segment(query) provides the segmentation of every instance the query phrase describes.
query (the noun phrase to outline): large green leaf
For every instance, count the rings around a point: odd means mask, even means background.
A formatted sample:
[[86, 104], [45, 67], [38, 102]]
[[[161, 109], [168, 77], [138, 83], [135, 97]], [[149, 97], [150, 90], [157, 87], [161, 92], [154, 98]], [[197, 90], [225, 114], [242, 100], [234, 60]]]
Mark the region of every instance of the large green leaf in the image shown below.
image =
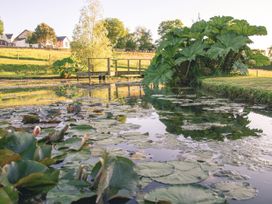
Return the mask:
[[[121, 190], [126, 190], [128, 196], [133, 194], [135, 192], [138, 180], [138, 177], [134, 170], [134, 163], [130, 160], [126, 158], [117, 156], [110, 156], [107, 152], [102, 156], [101, 164], [95, 166], [93, 170], [94, 171], [93, 175], [96, 175], [95, 181], [95, 185], [97, 188], [97, 202], [100, 202], [105, 199], [108, 200], [112, 197], [116, 198]], [[99, 172], [98, 169], [99, 165], [100, 167]]]
[[76, 185], [70, 181], [68, 180], [61, 180], [58, 184], [57, 186], [56, 186], [51, 190], [47, 193], [47, 203], [49, 204], [58, 203], [65, 204], [69, 204], [73, 202], [77, 201], [83, 198], [85, 198], [92, 197], [96, 195], [94, 192], [90, 191], [88, 187], [88, 183], [87, 183], [83, 181], [78, 181], [84, 183], [85, 183], [85, 187], [81, 187], [84, 186], [81, 184], [80, 186]]
[[0, 187], [0, 203], [3, 204], [12, 204], [17, 203], [19, 198], [17, 190], [14, 187], [10, 186], [6, 186], [4, 187]]
[[144, 196], [145, 201], [147, 201], [150, 203], [157, 203], [178, 204], [215, 204], [224, 203], [225, 199], [219, 196], [212, 191], [203, 187], [195, 185], [193, 186], [188, 185], [186, 186], [174, 186], [166, 188], [162, 188], [156, 189], [148, 193]]
[[251, 25], [245, 20], [233, 20], [231, 24], [228, 29], [237, 33], [245, 36], [262, 35], [267, 35], [267, 31], [265, 27], [263, 26], [257, 26]]
[[58, 179], [59, 171], [51, 169], [50, 169], [44, 165], [38, 162], [29, 160], [19, 160], [21, 161], [12, 162], [10, 165], [6, 166], [4, 170], [5, 170], [4, 174], [7, 175], [8, 181], [15, 186], [20, 190], [22, 190], [26, 189], [26, 190], [31, 192], [36, 193], [46, 192], [55, 186], [58, 181]]
[[224, 181], [223, 181], [215, 184], [214, 185], [215, 189], [218, 191], [223, 193], [227, 198], [237, 200], [245, 200], [253, 198], [257, 195], [257, 190], [251, 186], [250, 185], [249, 183], [245, 182]]
[[167, 163], [170, 164], [174, 166], [175, 167], [175, 171], [171, 174], [169, 175], [156, 178], [153, 178], [153, 180], [163, 183], [168, 184], [186, 184], [197, 183], [204, 180], [208, 178], [208, 172], [202, 169], [200, 165], [196, 162], [182, 161], [171, 161]]
[[17, 160], [21, 159], [21, 156], [18, 154], [8, 149], [0, 149], [0, 167], [5, 166], [3, 165], [8, 164], [13, 161], [17, 161]]
[[27, 133], [19, 132], [15, 132], [11, 133], [7, 133], [1, 140], [0, 138], [0, 148], [3, 149], [5, 148], [13, 151], [16, 153], [20, 154], [20, 156], [24, 159], [33, 159], [35, 151], [36, 151], [36, 142], [35, 138], [31, 135]]
[[138, 163], [135, 169], [137, 173], [141, 176], [154, 178], [158, 177], [165, 176], [172, 174], [174, 171], [174, 166], [170, 164], [163, 162], [141, 162], [143, 163]]

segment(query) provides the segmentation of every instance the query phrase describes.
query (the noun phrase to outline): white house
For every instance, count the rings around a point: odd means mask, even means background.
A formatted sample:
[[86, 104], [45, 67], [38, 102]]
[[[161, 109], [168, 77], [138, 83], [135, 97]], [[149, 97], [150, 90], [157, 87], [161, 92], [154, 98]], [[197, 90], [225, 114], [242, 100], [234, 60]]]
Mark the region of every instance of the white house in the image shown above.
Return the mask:
[[32, 33], [32, 32], [28, 30], [25, 30], [17, 36], [14, 40], [13, 42], [16, 47], [29, 47], [29, 43], [27, 43], [27, 39]]
[[12, 41], [13, 34], [4, 34], [0, 35], [0, 46], [13, 46]]
[[70, 41], [67, 36], [58, 36], [57, 38], [56, 47], [59, 48], [64, 48], [69, 49], [70, 47]]

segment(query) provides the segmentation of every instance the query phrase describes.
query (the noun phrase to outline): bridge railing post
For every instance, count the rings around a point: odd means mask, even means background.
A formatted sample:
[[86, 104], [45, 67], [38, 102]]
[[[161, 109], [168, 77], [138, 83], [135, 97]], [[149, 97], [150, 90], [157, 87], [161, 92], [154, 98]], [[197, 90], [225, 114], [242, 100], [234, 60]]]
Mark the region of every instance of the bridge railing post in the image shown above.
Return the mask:
[[88, 58], [88, 72], [89, 84], [91, 84], [91, 79], [90, 68], [91, 70], [90, 58]]
[[128, 72], [129, 70], [130, 72], [130, 59], [127, 59]]
[[118, 62], [116, 58], [115, 63], [115, 74], [117, 77], [118, 73]]
[[141, 71], [141, 59], [139, 59], [139, 75]]
[[110, 66], [111, 66], [110, 63], [110, 58], [107, 58], [107, 70], [109, 77], [111, 73]]

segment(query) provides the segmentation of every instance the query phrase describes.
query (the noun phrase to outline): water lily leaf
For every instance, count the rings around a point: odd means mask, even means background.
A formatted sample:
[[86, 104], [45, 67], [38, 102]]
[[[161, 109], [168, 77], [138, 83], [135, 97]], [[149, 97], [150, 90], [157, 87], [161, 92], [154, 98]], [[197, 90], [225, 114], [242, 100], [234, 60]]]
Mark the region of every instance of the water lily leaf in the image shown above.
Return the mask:
[[47, 193], [47, 203], [50, 204], [60, 203], [63, 204], [69, 204], [73, 202], [77, 201], [83, 198], [86, 198], [95, 196], [96, 194], [88, 189], [89, 188], [83, 188], [73, 184], [71, 184], [71, 182], [67, 180], [61, 180], [56, 187], [51, 190]]
[[12, 204], [17, 203], [19, 198], [17, 190], [12, 186], [4, 186], [6, 187], [1, 187], [0, 190], [0, 203], [7, 204]]
[[[96, 176], [95, 180], [94, 185], [97, 186], [97, 203], [104, 199], [108, 200], [112, 197], [117, 198], [119, 190], [127, 190], [127, 195], [132, 195], [135, 191], [137, 187], [138, 178], [136, 173], [134, 171], [134, 163], [130, 160], [126, 158], [117, 156], [110, 156], [106, 151], [101, 159], [100, 164], [95, 166], [93, 171], [96, 171], [92, 175]], [[97, 167], [101, 166], [98, 172], [97, 171]]]
[[21, 157], [20, 155], [8, 149], [0, 149], [0, 167], [2, 167], [6, 164], [9, 164], [10, 162], [19, 160]]
[[4, 149], [5, 148], [13, 151], [18, 154], [24, 159], [33, 159], [35, 151], [36, 151], [36, 142], [35, 138], [31, 135], [26, 133], [16, 132], [12, 133], [7, 133], [4, 137], [0, 139], [0, 149]]
[[20, 190], [26, 189], [31, 192], [36, 193], [46, 192], [47, 191], [54, 187], [58, 181], [58, 179], [59, 171], [51, 169], [50, 169], [44, 165], [38, 162], [29, 160], [21, 160], [19, 161], [13, 162], [5, 168], [5, 173], [3, 174], [7, 175], [8, 181], [13, 184]]
[[93, 131], [94, 129], [91, 125], [87, 124], [72, 124], [70, 125], [71, 127], [72, 128], [68, 131], [70, 132], [78, 136], [78, 135], [82, 135], [86, 134], [91, 133], [92, 129]]
[[52, 133], [51, 133], [45, 138], [47, 142], [57, 142], [63, 140], [65, 134], [69, 127], [70, 126], [66, 125], [64, 127], [59, 130], [56, 130]]
[[169, 175], [173, 173], [174, 171], [174, 166], [170, 164], [163, 162], [141, 162], [143, 163], [138, 163], [135, 169], [138, 175], [142, 176], [147, 177], [155, 178]]
[[51, 145], [40, 145], [42, 146], [38, 146], [36, 149], [34, 157], [34, 160], [39, 161], [43, 160], [47, 158], [50, 158], [51, 157], [52, 147]]
[[24, 115], [22, 121], [24, 124], [30, 124], [39, 123], [40, 121], [39, 116], [36, 114], [26, 114], [28, 115]]
[[166, 184], [186, 184], [197, 183], [208, 178], [208, 172], [202, 169], [198, 163], [197, 162], [185, 161], [171, 161], [166, 163], [175, 167], [175, 171], [171, 174], [164, 176], [163, 176], [156, 178], [152, 177], [152, 179], [158, 182]]
[[195, 186], [187, 185], [185, 186], [174, 186], [166, 188], [159, 188], [152, 191], [148, 193], [144, 196], [145, 201], [147, 201], [153, 203], [161, 203], [180, 204], [215, 204], [224, 203], [225, 199], [216, 194], [212, 191], [206, 188], [200, 186], [194, 185]]
[[185, 161], [170, 161], [166, 163], [173, 165], [175, 168], [176, 169], [181, 171], [185, 171], [190, 170], [195, 168], [199, 168], [199, 164], [197, 162]]
[[253, 198], [257, 195], [257, 190], [251, 186], [250, 185], [249, 183], [245, 182], [224, 181], [223, 181], [215, 184], [214, 183], [214, 188], [218, 191], [223, 193], [227, 198], [237, 200], [245, 200]]
[[153, 178], [155, 181], [166, 184], [188, 184], [197, 183], [204, 180], [208, 178], [208, 173], [204, 171], [199, 167], [198, 168], [194, 168], [186, 171], [175, 170], [175, 172], [169, 175], [163, 177]]

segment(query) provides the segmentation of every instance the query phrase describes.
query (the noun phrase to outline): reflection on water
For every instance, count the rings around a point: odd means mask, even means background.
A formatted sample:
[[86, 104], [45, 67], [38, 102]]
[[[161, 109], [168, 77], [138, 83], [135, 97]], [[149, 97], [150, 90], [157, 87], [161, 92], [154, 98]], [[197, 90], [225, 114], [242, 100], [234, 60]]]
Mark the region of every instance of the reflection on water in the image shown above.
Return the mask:
[[[124, 100], [131, 105], [136, 104], [140, 105], [144, 108], [154, 108], [156, 111], [150, 119], [131, 119], [127, 120], [137, 124], [141, 124], [143, 132], [149, 130], [152, 135], [167, 132], [192, 138], [196, 140], [211, 139], [216, 140], [237, 139], [247, 136], [256, 136], [259, 132], [257, 129], [261, 127], [266, 131], [267, 124], [265, 125], [257, 120], [252, 119], [262, 117], [253, 113], [247, 108], [243, 104], [231, 103], [228, 100], [209, 97], [193, 90], [186, 88], [177, 90], [161, 89], [145, 89], [139, 84], [104, 84], [106, 85], [94, 86], [86, 88], [81, 88], [74, 86], [61, 86], [53, 88], [12, 89], [0, 92], [0, 108], [19, 106], [45, 105], [63, 101], [70, 101], [77, 98], [83, 97], [98, 98], [105, 101]], [[253, 123], [260, 123], [255, 125]]]
[[21, 88], [5, 90], [0, 90], [0, 108], [5, 108], [19, 106], [44, 105], [53, 104], [51, 103], [70, 101], [73, 99], [87, 96], [93, 98], [98, 98], [103, 100], [108, 101], [129, 97], [140, 97], [144, 94], [142, 86], [138, 85], [116, 84], [108, 84], [106, 85], [94, 86], [86, 88], [80, 88], [76, 86], [65, 86], [42, 88]]
[[[251, 177], [249, 181], [252, 185], [258, 188], [260, 192], [257, 197], [248, 201], [230, 201], [230, 203], [272, 203], [271, 200], [269, 184], [272, 182], [272, 175], [271, 171], [272, 167], [272, 147], [272, 112], [265, 107], [257, 106], [253, 107], [245, 104], [231, 102], [227, 99], [217, 98], [208, 95], [188, 88], [181, 88], [176, 90], [160, 89], [147, 89], [138, 84], [106, 84], [108, 85], [94, 86], [90, 87], [62, 86], [55, 88], [17, 89], [2, 91], [0, 93], [0, 108], [20, 106], [44, 105], [59, 102], [64, 102], [83, 97], [92, 102], [92, 99], [97, 98], [101, 99], [106, 102], [118, 100], [129, 105], [141, 108], [136, 117], [131, 116], [127, 118], [126, 123], [141, 125], [137, 131], [144, 133], [148, 132], [148, 141], [151, 140], [150, 144], [142, 143], [139, 145], [144, 145], [141, 150], [148, 155], [152, 155], [152, 159], [160, 161], [170, 160], [180, 158], [192, 158], [209, 159], [219, 165], [223, 166], [227, 169], [234, 169]], [[132, 151], [136, 151], [137, 147], [122, 143], [117, 146]], [[9, 118], [10, 114], [7, 110], [2, 110], [2, 118]], [[147, 109], [148, 114], [140, 116]], [[255, 170], [265, 170], [263, 174]], [[130, 110], [129, 106], [124, 106], [128, 109], [127, 114]], [[115, 107], [114, 102], [111, 107]], [[13, 114], [17, 117], [19, 114]], [[13, 118], [10, 119], [14, 122]]]

